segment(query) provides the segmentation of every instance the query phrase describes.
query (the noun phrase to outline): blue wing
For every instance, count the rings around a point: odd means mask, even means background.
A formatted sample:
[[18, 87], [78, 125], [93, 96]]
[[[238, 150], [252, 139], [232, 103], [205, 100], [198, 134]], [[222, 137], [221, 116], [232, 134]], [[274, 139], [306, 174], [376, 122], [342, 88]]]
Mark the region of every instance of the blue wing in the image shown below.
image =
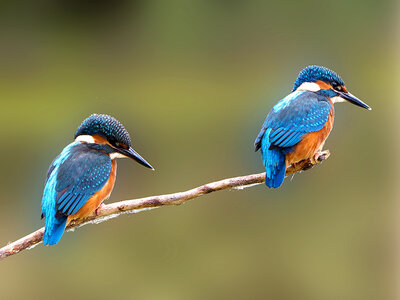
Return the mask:
[[317, 94], [313, 92], [305, 91], [295, 91], [279, 102], [274, 107], [268, 115], [259, 134], [256, 139], [255, 143], [256, 151], [261, 147], [261, 142], [267, 129], [271, 129], [268, 134], [270, 149], [275, 147], [286, 148], [294, 146], [302, 139], [305, 134], [321, 130], [324, 126], [328, 119], [329, 113], [332, 108], [326, 97]]
[[111, 160], [109, 156], [104, 154], [99, 151], [90, 148], [84, 144], [79, 144], [74, 147], [66, 160], [59, 166], [56, 179], [57, 183], [55, 189], [57, 193], [56, 198], [56, 209], [58, 214], [67, 215], [75, 214], [87, 201], [91, 197], [105, 185], [109, 178], [111, 170]]

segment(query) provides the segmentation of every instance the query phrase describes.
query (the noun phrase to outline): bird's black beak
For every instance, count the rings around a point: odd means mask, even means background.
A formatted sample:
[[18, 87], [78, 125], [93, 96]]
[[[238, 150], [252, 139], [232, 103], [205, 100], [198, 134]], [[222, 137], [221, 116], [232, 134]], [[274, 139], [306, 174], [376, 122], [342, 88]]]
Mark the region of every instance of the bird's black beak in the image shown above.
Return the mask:
[[344, 99], [358, 106], [362, 107], [366, 109], [371, 110], [371, 108], [366, 104], [356, 97], [350, 93], [348, 92], [338, 92], [339, 96]]
[[125, 156], [130, 158], [134, 160], [140, 164], [144, 166], [153, 170], [155, 169], [142, 157], [131, 147], [128, 149], [118, 149], [117, 151], [124, 155]]

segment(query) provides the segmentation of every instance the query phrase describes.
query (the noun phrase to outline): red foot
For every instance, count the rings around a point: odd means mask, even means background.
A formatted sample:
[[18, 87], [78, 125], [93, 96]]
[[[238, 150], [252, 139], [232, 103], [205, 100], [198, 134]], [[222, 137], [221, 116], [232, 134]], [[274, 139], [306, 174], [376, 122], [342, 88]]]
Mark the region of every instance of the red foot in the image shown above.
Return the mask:
[[314, 155], [310, 160], [313, 165], [315, 165], [319, 163], [328, 158], [330, 154], [328, 150], [324, 150], [326, 151], [320, 151], [314, 154]]
[[319, 157], [320, 153], [318, 152], [314, 154], [310, 159], [311, 164], [314, 165], [318, 164], [319, 160]]
[[104, 205], [102, 202], [95, 211], [95, 215], [98, 216], [99, 214], [99, 212]]

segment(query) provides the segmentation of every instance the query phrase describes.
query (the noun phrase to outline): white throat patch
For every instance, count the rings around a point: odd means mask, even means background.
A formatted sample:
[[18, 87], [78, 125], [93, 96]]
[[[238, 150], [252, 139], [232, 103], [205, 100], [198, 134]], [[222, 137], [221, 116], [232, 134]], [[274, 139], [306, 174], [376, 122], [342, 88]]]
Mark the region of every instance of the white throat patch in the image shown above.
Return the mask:
[[76, 142], [89, 143], [93, 143], [95, 142], [94, 138], [90, 135], [79, 135], [75, 140]]
[[128, 157], [120, 153], [116, 152], [112, 153], [109, 154], [109, 155], [112, 160], [118, 158], [126, 158]]
[[311, 82], [304, 82], [295, 90], [298, 91], [307, 91], [316, 92], [320, 90], [321, 89], [319, 85], [317, 83]]
[[332, 97], [331, 100], [333, 103], [344, 102], [346, 102], [346, 100], [339, 96], [334, 96], [336, 97]]

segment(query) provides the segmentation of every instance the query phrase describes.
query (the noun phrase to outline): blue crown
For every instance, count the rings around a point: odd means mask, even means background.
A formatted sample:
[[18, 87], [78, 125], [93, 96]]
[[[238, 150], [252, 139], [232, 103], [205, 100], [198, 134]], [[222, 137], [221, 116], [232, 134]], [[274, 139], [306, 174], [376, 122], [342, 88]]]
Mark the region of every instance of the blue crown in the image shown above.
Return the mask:
[[305, 68], [300, 72], [295, 82], [293, 88], [294, 92], [302, 83], [307, 82], [315, 82], [319, 80], [323, 81], [334, 86], [340, 85], [344, 85], [343, 80], [333, 71], [325, 67], [312, 65]]
[[107, 139], [107, 141], [114, 145], [117, 142], [126, 144], [129, 148], [131, 145], [131, 140], [129, 134], [124, 127], [119, 121], [112, 117], [108, 115], [100, 114], [93, 114], [83, 121], [77, 130], [75, 134], [75, 138], [81, 135], [99, 135]]

